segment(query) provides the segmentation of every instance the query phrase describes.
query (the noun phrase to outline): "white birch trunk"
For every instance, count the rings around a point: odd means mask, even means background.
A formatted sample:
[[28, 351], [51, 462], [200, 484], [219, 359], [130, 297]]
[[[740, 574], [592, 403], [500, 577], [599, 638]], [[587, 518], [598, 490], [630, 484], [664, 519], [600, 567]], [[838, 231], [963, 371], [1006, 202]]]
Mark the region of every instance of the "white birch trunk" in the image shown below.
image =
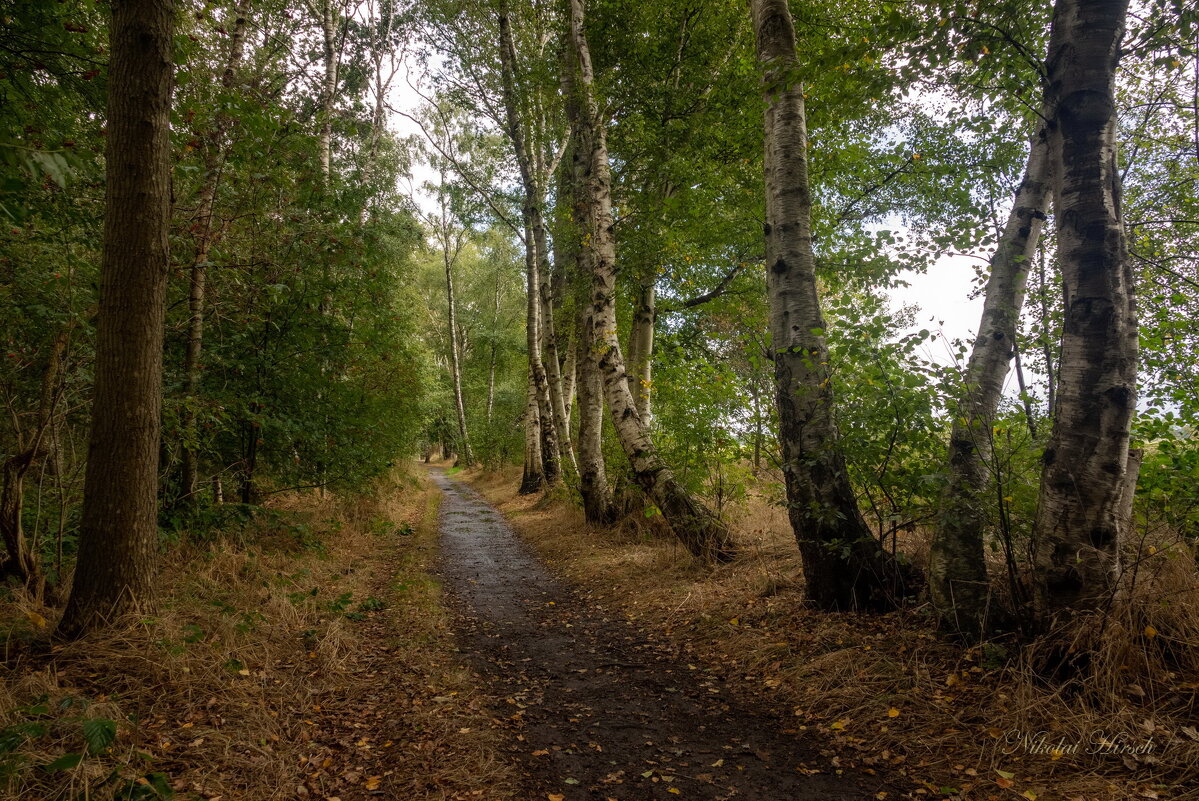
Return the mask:
[[954, 410], [948, 461], [949, 482], [942, 496], [941, 518], [931, 546], [929, 569], [930, 597], [946, 629], [974, 637], [986, 631], [990, 586], [985, 562], [984, 531], [993, 499], [987, 492], [994, 420], [1013, 353], [1029, 269], [1037, 251], [1049, 201], [1049, 147], [1045, 129], [1041, 125], [1032, 140], [1024, 178], [1016, 194], [1013, 207], [990, 264], [990, 271], [978, 334], [965, 371], [963, 396]]
[[583, 0], [571, 0], [570, 37], [574, 62], [571, 68], [575, 101], [569, 104], [579, 144], [573, 153], [588, 214], [581, 228], [592, 280], [588, 302], [592, 325], [592, 339], [582, 341], [579, 346], [594, 353], [603, 381], [604, 393], [616, 431], [637, 481], [687, 548], [698, 557], [728, 561], [733, 556], [733, 546], [728, 528], [721, 519], [681, 486], [657, 452], [644, 422], [638, 414], [629, 387], [617, 332], [615, 305], [616, 262], [611, 201], [611, 180], [605, 132], [593, 93], [594, 75], [583, 25]]
[[1121, 204], [1121, 177], [1117, 168], [1115, 79], [1129, 0], [1058, 0], [1049, 45], [1046, 103], [1048, 107], [1059, 262], [1063, 276], [1065, 303], [1062, 346], [1053, 429], [1045, 454], [1035, 531], [1034, 570], [1034, 608], [1044, 623], [1061, 610], [1097, 607], [1111, 598], [1119, 568], [1118, 545], [1129, 522], [1123, 512], [1126, 488], [1135, 481], [1136, 463], [1129, 460], [1130, 428], [1136, 405], [1137, 337], [1133, 273], [1129, 263]]

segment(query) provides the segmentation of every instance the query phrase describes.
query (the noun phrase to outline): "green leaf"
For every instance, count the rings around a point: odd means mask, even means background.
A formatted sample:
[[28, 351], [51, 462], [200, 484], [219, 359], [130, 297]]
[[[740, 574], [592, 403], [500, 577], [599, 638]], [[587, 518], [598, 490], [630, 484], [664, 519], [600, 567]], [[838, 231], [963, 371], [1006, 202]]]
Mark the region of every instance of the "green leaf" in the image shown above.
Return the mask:
[[112, 745], [116, 738], [117, 729], [115, 721], [105, 718], [97, 718], [84, 721], [82, 728], [83, 736], [87, 746], [88, 753], [100, 753]]
[[64, 771], [71, 770], [78, 766], [84, 759], [84, 755], [79, 753], [68, 753], [45, 765], [43, 769], [47, 771]]

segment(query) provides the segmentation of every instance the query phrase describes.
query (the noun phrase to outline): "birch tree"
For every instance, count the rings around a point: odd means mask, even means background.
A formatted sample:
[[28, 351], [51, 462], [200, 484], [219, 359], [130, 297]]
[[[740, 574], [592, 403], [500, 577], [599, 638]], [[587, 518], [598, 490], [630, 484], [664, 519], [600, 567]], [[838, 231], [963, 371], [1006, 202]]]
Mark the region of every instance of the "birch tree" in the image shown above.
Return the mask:
[[616, 259], [611, 194], [611, 177], [605, 129], [594, 93], [594, 73], [584, 26], [583, 0], [569, 0], [569, 38], [572, 61], [568, 71], [573, 102], [569, 103], [577, 145], [573, 151], [585, 212], [580, 224], [591, 282], [587, 299], [593, 339], [580, 341], [580, 349], [593, 349], [603, 384], [604, 394], [615, 429], [636, 480], [686, 547], [698, 557], [720, 560], [732, 559], [734, 548], [726, 524], [680, 484], [655, 449], [646, 421], [639, 416], [630, 387], [618, 337], [615, 305]]
[[1136, 404], [1138, 331], [1132, 269], [1128, 261], [1115, 137], [1117, 126], [1115, 84], [1129, 0], [1059, 0], [1055, 7], [1047, 63], [1046, 97], [1059, 264], [1064, 282], [1065, 310], [1056, 403], [1051, 438], [1045, 450], [1035, 531], [1034, 606], [1044, 620], [1061, 610], [1095, 607], [1109, 599], [1119, 571], [1118, 547], [1129, 528], [1129, 496], [1136, 483], [1137, 460], [1130, 460], [1130, 430]]
[[839, 447], [824, 320], [818, 295], [811, 227], [812, 200], [808, 176], [808, 139], [795, 31], [786, 0], [752, 0], [751, 9], [765, 92], [766, 269], [781, 448], [789, 517], [802, 554], [808, 598], [825, 609], [886, 608], [905, 592], [903, 577], [893, 558], [883, 550], [864, 521], [847, 474], [844, 456]]
[[986, 627], [990, 590], [984, 552], [984, 531], [992, 499], [987, 495], [993, 424], [1014, 349], [1029, 270], [1036, 255], [1049, 201], [1049, 147], [1046, 129], [1040, 125], [1031, 142], [1027, 166], [1003, 233], [992, 257], [979, 329], [963, 378], [963, 396], [954, 411], [948, 458], [949, 480], [941, 500], [942, 510], [930, 552], [929, 585], [931, 597], [947, 629], [978, 636]]

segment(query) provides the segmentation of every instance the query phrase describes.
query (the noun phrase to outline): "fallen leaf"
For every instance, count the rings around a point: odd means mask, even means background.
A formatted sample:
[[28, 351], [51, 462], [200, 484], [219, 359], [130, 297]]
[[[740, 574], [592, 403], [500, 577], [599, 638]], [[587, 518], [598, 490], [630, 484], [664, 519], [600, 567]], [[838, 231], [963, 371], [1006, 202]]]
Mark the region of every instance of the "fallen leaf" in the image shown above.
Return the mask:
[[1146, 625], [1144, 629], [1144, 633], [1146, 637], [1151, 639], [1157, 636], [1158, 632], [1152, 625]]
[[565, 796], [562, 794], [557, 794], [551, 793], [547, 795], [548, 801], [565, 801]]
[[532, 756], [544, 756], [549, 754], [549, 751], [546, 749], [540, 749], [532, 752]]
[[381, 776], [372, 776], [368, 777], [364, 785], [365, 789], [370, 790], [375, 790], [380, 786], [381, 780]]
[[901, 711], [896, 708], [892, 707], [887, 711], [887, 717], [892, 718], [898, 717]]

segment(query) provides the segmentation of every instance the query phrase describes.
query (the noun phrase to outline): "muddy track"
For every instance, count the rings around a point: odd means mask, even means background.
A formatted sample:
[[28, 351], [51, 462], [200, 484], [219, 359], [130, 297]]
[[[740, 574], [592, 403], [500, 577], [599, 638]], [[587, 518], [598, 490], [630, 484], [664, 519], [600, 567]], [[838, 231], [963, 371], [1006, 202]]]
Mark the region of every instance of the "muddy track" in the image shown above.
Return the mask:
[[560, 795], [568, 801], [599, 799], [752, 799], [756, 801], [828, 801], [875, 798], [881, 789], [894, 799], [897, 790], [873, 776], [840, 776], [803, 732], [783, 732], [794, 723], [768, 711], [752, 709], [738, 703], [721, 677], [682, 662], [624, 622], [586, 603], [551, 575], [519, 540], [498, 511], [472, 489], [438, 470], [431, 476], [445, 494], [440, 513], [442, 576], [459, 620], [459, 646], [466, 660], [481, 674], [496, 716], [511, 726], [510, 748], [526, 779], [524, 791], [531, 800]]

